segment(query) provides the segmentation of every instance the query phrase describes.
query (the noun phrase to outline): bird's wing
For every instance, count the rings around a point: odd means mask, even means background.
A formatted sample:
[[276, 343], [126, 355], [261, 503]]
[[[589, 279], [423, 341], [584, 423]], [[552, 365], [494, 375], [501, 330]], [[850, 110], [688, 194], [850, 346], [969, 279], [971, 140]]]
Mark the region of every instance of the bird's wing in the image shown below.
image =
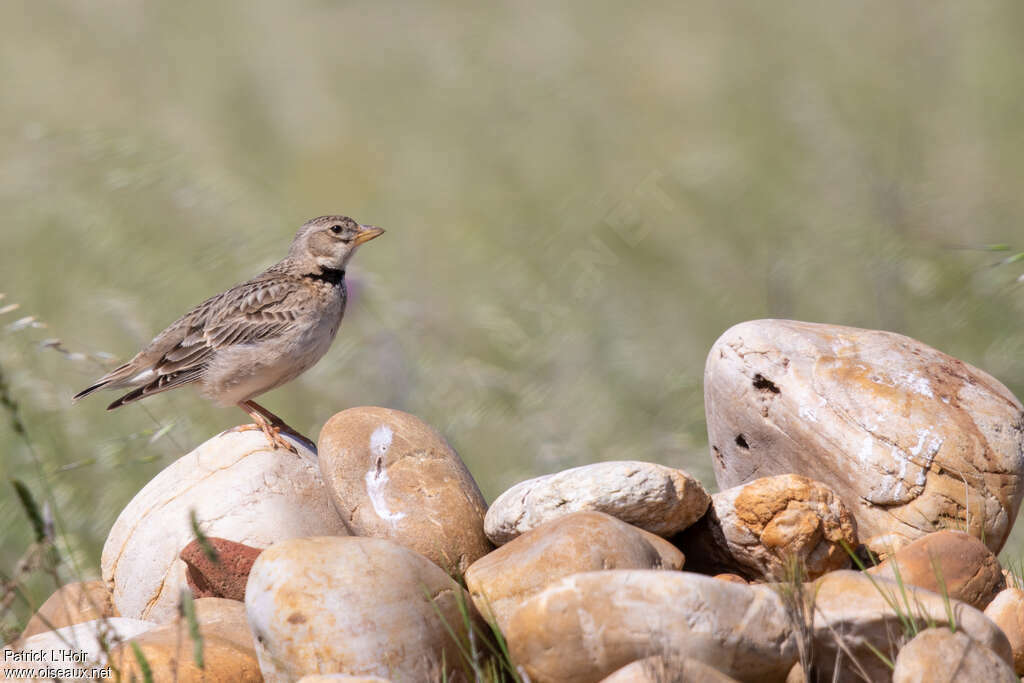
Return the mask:
[[198, 307], [190, 314], [156, 338], [143, 353], [153, 358], [159, 350], [159, 357], [152, 367], [158, 375], [174, 373], [204, 365], [216, 351], [231, 345], [252, 343], [275, 337], [290, 327], [303, 311], [294, 305], [297, 282], [292, 278], [275, 274], [248, 281], [212, 298]]
[[[272, 338], [287, 330], [305, 310], [299, 303], [295, 279], [279, 273], [269, 272], [208, 299], [168, 327], [129, 362], [117, 368], [74, 398], [81, 398], [99, 389], [135, 386], [141, 387], [124, 398], [128, 402], [200, 379], [207, 363], [216, 351], [231, 345], [252, 343]], [[117, 407], [122, 403], [116, 402], [110, 408]]]

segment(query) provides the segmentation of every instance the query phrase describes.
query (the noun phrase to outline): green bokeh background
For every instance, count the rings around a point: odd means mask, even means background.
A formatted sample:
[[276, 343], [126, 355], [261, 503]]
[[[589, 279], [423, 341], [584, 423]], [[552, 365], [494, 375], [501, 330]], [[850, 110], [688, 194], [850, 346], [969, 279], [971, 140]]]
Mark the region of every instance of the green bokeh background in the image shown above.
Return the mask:
[[[652, 2], [633, 7], [607, 2], [422, 3], [49, 1], [0, 3], [0, 292], [21, 308], [1, 315], [0, 326], [31, 315], [42, 327], [0, 327], [0, 368], [24, 418], [37, 458], [4, 421], [0, 428], [0, 476], [22, 478], [41, 499], [52, 495], [74, 560], [87, 575], [96, 575], [101, 544], [119, 510], [162, 467], [209, 436], [245, 420], [237, 409], [212, 408], [189, 390], [171, 392], [111, 414], [103, 396], [72, 407], [69, 397], [103, 372], [103, 353], [126, 358], [187, 308], [282, 257], [297, 225], [316, 214], [341, 213], [388, 228], [388, 234], [361, 250], [350, 270], [352, 300], [338, 339], [326, 358], [302, 378], [265, 396], [267, 406], [313, 437], [330, 415], [351, 405], [382, 405], [413, 412], [443, 431], [465, 460], [489, 499], [525, 477], [601, 459], [643, 459], [684, 467], [712, 486], [701, 387], [704, 357], [718, 334], [746, 318], [781, 317], [898, 330], [979, 366], [1024, 396], [1023, 268], [977, 247], [1002, 242], [1024, 249], [1024, 5], [1018, 2]], [[32, 536], [11, 488], [0, 493], [0, 568], [9, 573]], [[1024, 553], [1024, 530], [1019, 529], [1004, 554]], [[28, 584], [30, 599], [46, 597], [47, 585]], [[55, 338], [76, 356], [39, 345]]]

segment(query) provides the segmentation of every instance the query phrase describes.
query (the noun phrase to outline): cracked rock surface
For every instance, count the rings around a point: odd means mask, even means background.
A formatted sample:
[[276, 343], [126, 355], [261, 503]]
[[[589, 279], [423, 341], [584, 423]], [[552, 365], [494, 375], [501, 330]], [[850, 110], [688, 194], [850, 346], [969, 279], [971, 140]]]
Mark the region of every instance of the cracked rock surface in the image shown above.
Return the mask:
[[791, 559], [796, 558], [801, 562], [808, 578], [814, 579], [829, 571], [848, 567], [851, 559], [842, 544], [852, 548], [857, 546], [856, 524], [850, 511], [829, 487], [805, 477], [790, 474], [762, 478], [712, 495], [712, 504], [705, 516], [673, 540], [689, 558], [688, 569], [708, 574], [735, 573], [752, 580], [783, 579], [790, 568]]
[[461, 591], [462, 604], [473, 610], [467, 594], [442, 570], [421, 555], [390, 540], [355, 537], [322, 537], [285, 540], [263, 551], [251, 570], [245, 605], [265, 681], [294, 681], [306, 675], [345, 672], [352, 675], [379, 676], [398, 681], [442, 680], [440, 674], [448, 668], [446, 680], [453, 680], [450, 669], [462, 660], [449, 628], [464, 641], [466, 624], [460, 611], [455, 591]]
[[377, 407], [356, 407], [335, 414], [324, 426], [319, 437], [320, 469], [335, 506], [353, 535], [392, 539], [422, 554], [453, 576], [461, 576], [469, 565], [493, 548], [483, 532], [483, 521], [487, 506], [477, 484], [459, 456], [438, 432], [417, 417], [400, 411]]
[[880, 554], [939, 528], [967, 528], [996, 552], [1003, 546], [1021, 502], [1024, 467], [1024, 414], [1020, 403], [1005, 386], [983, 371], [908, 337], [889, 332], [783, 320], [759, 320], [742, 323], [727, 330], [711, 348], [705, 370], [705, 406], [716, 481], [723, 490], [768, 475], [798, 473], [822, 482], [834, 489], [855, 514], [862, 542]]
[[590, 464], [520, 482], [502, 494], [492, 503], [485, 520], [485, 532], [495, 544], [500, 545], [548, 521], [576, 512], [589, 510], [603, 512], [649, 532], [668, 537], [696, 522], [707, 508], [710, 498], [698, 480], [682, 470], [658, 464], [638, 461], [610, 461]]
[[175, 617], [181, 589], [186, 586], [186, 565], [178, 555], [195, 537], [189, 518], [192, 510], [203, 533], [261, 549], [285, 538], [318, 535], [347, 535], [347, 529], [333, 508], [315, 461], [315, 455], [297, 444], [300, 455], [272, 449], [259, 431], [225, 432], [212, 438], [167, 467], [143, 487], [118, 516], [105, 542], [101, 559], [102, 577], [110, 589], [114, 605], [121, 616], [163, 622]]

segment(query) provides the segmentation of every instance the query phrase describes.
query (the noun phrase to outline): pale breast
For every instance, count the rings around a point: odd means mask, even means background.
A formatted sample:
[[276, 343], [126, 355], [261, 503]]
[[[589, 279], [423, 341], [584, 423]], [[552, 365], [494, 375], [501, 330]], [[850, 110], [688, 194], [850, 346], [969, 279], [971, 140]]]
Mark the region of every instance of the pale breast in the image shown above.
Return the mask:
[[255, 397], [294, 379], [318, 362], [329, 349], [338, 330], [344, 310], [345, 298], [343, 289], [342, 296], [332, 296], [318, 315], [311, 315], [280, 336], [253, 344], [235, 345], [219, 350], [210, 362], [202, 382], [201, 394], [224, 405], [233, 405]]

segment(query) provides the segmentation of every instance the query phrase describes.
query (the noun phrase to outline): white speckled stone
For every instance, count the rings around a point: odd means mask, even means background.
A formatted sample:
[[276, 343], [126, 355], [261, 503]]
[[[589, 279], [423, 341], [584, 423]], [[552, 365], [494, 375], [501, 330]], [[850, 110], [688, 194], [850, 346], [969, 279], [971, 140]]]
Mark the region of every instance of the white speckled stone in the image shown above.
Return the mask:
[[657, 535], [670, 536], [688, 527], [703, 515], [710, 502], [710, 497], [699, 482], [684, 471], [654, 463], [634, 461], [613, 461], [595, 463], [532, 479], [517, 484], [499, 496], [492, 504], [485, 517], [484, 530], [493, 542], [500, 545], [551, 520], [579, 511], [593, 511], [602, 512]]

